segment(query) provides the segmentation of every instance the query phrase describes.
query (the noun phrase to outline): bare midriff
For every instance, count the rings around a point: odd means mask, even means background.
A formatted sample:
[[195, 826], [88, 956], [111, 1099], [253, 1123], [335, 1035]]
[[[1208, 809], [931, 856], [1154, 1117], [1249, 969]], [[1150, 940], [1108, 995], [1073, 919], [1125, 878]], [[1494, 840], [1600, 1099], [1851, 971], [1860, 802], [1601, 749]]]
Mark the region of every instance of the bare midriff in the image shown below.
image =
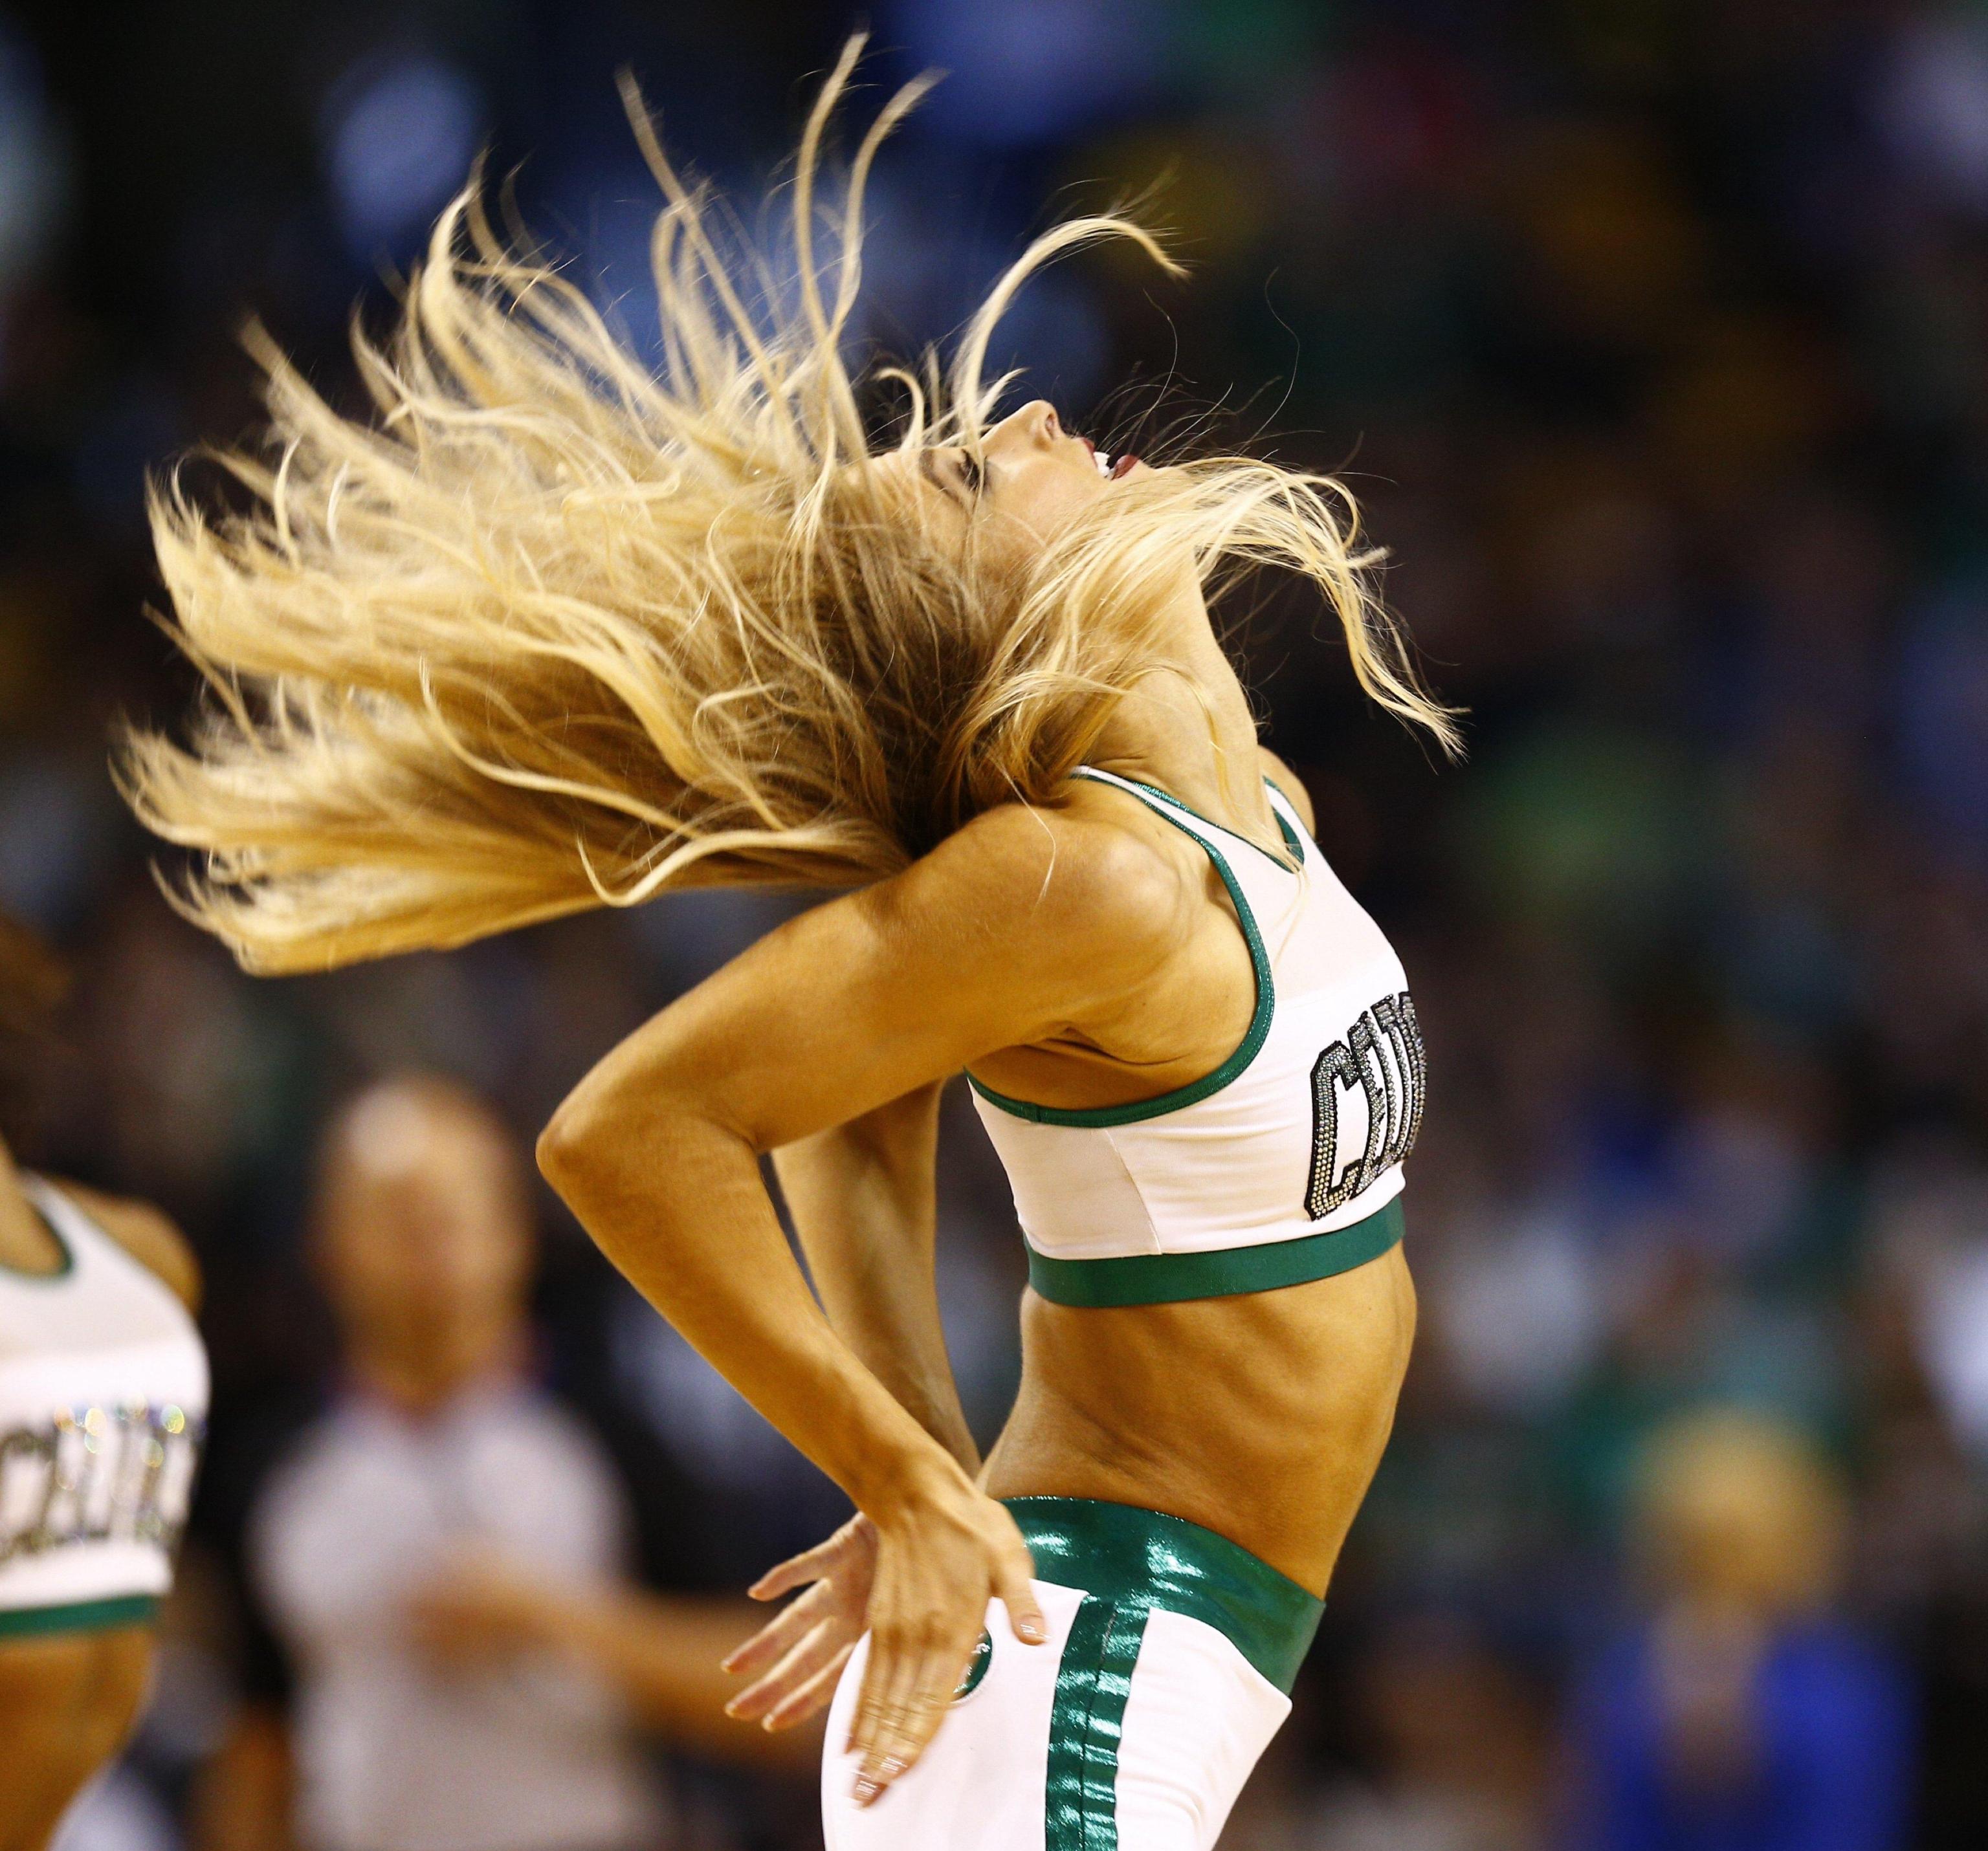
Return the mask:
[[1321, 1595], [1385, 1446], [1413, 1339], [1416, 1301], [1400, 1246], [1351, 1272], [1273, 1292], [1150, 1305], [1082, 1309], [1023, 1296], [1023, 1376], [1013, 1414], [989, 1460], [986, 1488], [996, 1498], [1053, 1495], [1131, 1504], [1186, 1518], [1230, 1539], [1316, 1595]]
[[39, 1847], [85, 1780], [118, 1748], [131, 1726], [145, 1690], [152, 1640], [148, 1626], [125, 1627], [0, 1640], [0, 1846]]

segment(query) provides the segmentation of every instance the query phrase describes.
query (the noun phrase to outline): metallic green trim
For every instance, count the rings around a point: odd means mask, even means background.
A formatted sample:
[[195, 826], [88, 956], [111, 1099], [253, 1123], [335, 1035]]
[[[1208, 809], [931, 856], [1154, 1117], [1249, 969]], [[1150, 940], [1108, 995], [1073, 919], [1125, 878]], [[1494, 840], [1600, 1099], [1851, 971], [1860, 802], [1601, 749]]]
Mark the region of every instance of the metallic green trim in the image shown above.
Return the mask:
[[1087, 1259], [1056, 1259], [1028, 1247], [1029, 1282], [1038, 1295], [1052, 1302], [1087, 1309], [1179, 1302], [1279, 1289], [1354, 1270], [1386, 1252], [1402, 1239], [1405, 1225], [1401, 1198], [1398, 1194], [1375, 1213], [1339, 1230], [1251, 1246], [1204, 1251], [1117, 1256]]
[[[1305, 860], [1305, 852], [1302, 839], [1293, 822], [1273, 802], [1273, 814], [1286, 846], [1301, 866]], [[1273, 785], [1272, 789], [1278, 796], [1282, 795]]]
[[951, 1700], [955, 1704], [962, 1701], [978, 1688], [990, 1668], [993, 1648], [991, 1632], [983, 1626], [966, 1669]]
[[[1072, 775], [1102, 782], [1115, 779], [1160, 799], [1207, 827], [1246, 845], [1288, 875], [1299, 872], [1251, 839], [1205, 816], [1173, 793], [1158, 786], [1117, 773], [1101, 775], [1090, 767], [1079, 767]], [[1301, 842], [1273, 802], [1273, 812], [1283, 839], [1302, 863], [1303, 856]], [[1266, 775], [1262, 782], [1276, 797], [1284, 794]]]
[[1249, 951], [1256, 981], [1256, 1006], [1243, 1042], [1219, 1066], [1201, 1079], [1154, 1098], [1116, 1106], [1090, 1109], [1058, 1108], [1014, 1099], [994, 1091], [969, 1073], [966, 1076], [974, 1092], [989, 1103], [1013, 1116], [1036, 1123], [1086, 1128], [1111, 1126], [1142, 1121], [1189, 1106], [1222, 1089], [1248, 1067], [1266, 1039], [1274, 1011], [1274, 983], [1270, 958], [1255, 917], [1228, 861], [1215, 846], [1197, 837], [1158, 805], [1148, 806], [1198, 842], [1209, 856], [1231, 897]]
[[59, 1606], [0, 1611], [0, 1639], [56, 1633], [93, 1631], [150, 1623], [160, 1603], [157, 1596], [137, 1594]]
[[1124, 1712], [1149, 1608], [1086, 1595], [1071, 1627], [1060, 1664], [1050, 1719], [1045, 1800], [1045, 1851], [1117, 1851], [1115, 1782]]
[[1324, 1601], [1226, 1537], [1178, 1517], [1117, 1503], [1058, 1497], [1023, 1497], [1003, 1500], [1030, 1547], [1036, 1575], [1043, 1580], [1077, 1589], [1121, 1610], [1169, 1611], [1202, 1621], [1223, 1633], [1266, 1680], [1288, 1694], [1324, 1613]]

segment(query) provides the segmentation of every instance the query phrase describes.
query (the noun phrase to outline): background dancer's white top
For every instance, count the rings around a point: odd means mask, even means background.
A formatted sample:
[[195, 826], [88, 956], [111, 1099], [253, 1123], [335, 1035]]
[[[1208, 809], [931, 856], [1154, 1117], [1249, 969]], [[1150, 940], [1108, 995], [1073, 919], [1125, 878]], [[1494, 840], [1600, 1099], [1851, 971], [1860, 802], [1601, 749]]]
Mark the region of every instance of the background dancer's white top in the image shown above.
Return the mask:
[[63, 1250], [62, 1269], [42, 1275], [0, 1267], [0, 1634], [110, 1624], [141, 1618], [171, 1584], [173, 1552], [184, 1522], [208, 1401], [208, 1372], [204, 1349], [190, 1313], [169, 1288], [51, 1185], [29, 1177], [23, 1187]]
[[[1059, 1110], [1009, 1099], [974, 1082], [975, 1103], [1009, 1177], [1036, 1282], [1077, 1279], [1068, 1264], [1233, 1254], [1303, 1241], [1313, 1243], [1301, 1269], [1279, 1276], [1240, 1259], [1229, 1268], [1187, 1268], [1171, 1289], [1164, 1269], [1145, 1275], [1150, 1285], [1104, 1299], [1046, 1292], [1072, 1302], [1133, 1302], [1253, 1289], [1329, 1273], [1371, 1255], [1384, 1224], [1374, 1218], [1403, 1189], [1402, 1163], [1420, 1126], [1425, 1089], [1425, 1058], [1402, 966], [1386, 938], [1324, 860], [1280, 791], [1269, 786], [1290, 860], [1201, 817], [1168, 793], [1088, 767], [1077, 774], [1124, 790], [1202, 844], [1231, 896], [1255, 966], [1257, 1005], [1241, 1045], [1203, 1079], [1147, 1102], [1096, 1110]], [[1348, 1234], [1337, 1253], [1321, 1236]], [[1385, 1224], [1398, 1235], [1398, 1211]]]

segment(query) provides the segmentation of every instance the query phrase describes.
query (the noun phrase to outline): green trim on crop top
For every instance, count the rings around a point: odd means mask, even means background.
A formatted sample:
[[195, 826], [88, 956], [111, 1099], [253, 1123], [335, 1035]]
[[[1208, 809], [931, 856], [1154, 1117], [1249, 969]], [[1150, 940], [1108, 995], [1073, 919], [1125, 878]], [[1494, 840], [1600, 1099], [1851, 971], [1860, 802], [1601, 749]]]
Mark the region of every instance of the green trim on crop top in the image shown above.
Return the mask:
[[[1344, 1227], [1288, 1239], [1216, 1250], [1125, 1255], [1076, 1259], [1051, 1257], [1026, 1243], [1030, 1285], [1038, 1295], [1052, 1302], [1089, 1309], [1169, 1302], [1276, 1290], [1351, 1271], [1386, 1253], [1404, 1238], [1405, 1214], [1398, 1195], [1363, 1219]], [[1268, 1035], [1275, 1008], [1275, 981], [1258, 923], [1228, 860], [1218, 847], [1181, 820], [1182, 814], [1244, 845], [1295, 879], [1301, 874], [1307, 859], [1303, 841], [1278, 806], [1272, 805], [1281, 834], [1299, 865], [1290, 868], [1259, 843], [1205, 817], [1168, 792], [1135, 779], [1123, 779], [1151, 799], [1148, 806], [1194, 839], [1205, 851], [1232, 899], [1250, 953], [1257, 992], [1253, 1018], [1241, 1045], [1210, 1074], [1151, 1099], [1089, 1110], [1053, 1107], [1002, 1095], [969, 1074], [969, 1083], [981, 1099], [1010, 1116], [1038, 1123], [1093, 1129], [1131, 1124], [1171, 1113], [1204, 1100], [1233, 1081], [1249, 1066]], [[1073, 775], [1114, 782], [1081, 767]]]
[[1231, 1248], [1067, 1259], [1046, 1256], [1026, 1241], [1030, 1285], [1039, 1296], [1053, 1303], [1082, 1308], [1112, 1307], [1179, 1302], [1276, 1290], [1351, 1271], [1384, 1254], [1403, 1238], [1405, 1218], [1398, 1194], [1373, 1214], [1346, 1227], [1311, 1235]]
[[[1138, 1122], [1187, 1107], [1222, 1089], [1248, 1068], [1269, 1032], [1275, 1008], [1274, 984], [1269, 956], [1254, 915], [1228, 860], [1220, 850], [1161, 809], [1155, 810], [1204, 849], [1233, 904], [1249, 952], [1255, 979], [1256, 1001], [1253, 1017], [1241, 1044], [1216, 1068], [1202, 1078], [1151, 1099], [1117, 1106], [1085, 1109], [1059, 1108], [1016, 1099], [996, 1092], [969, 1072], [968, 1083], [978, 1096], [1013, 1116], [1036, 1123], [1096, 1129]], [[1130, 779], [1125, 780], [1212, 829], [1232, 836], [1280, 867], [1275, 856], [1239, 834], [1209, 821], [1162, 789]], [[1303, 850], [1301, 841], [1273, 806], [1281, 833], [1302, 864]], [[1072, 775], [1109, 784], [1081, 766]], [[1295, 876], [1299, 870], [1286, 867], [1283, 871]]]
[[[1163, 788], [1115, 773], [1124, 784], [1133, 785], [1195, 819], [1203, 826], [1246, 844], [1286, 873], [1296, 874], [1300, 870], [1289, 866], [1248, 836], [1202, 815], [1191, 806]], [[1282, 839], [1301, 867], [1305, 857], [1303, 840], [1282, 812], [1273, 803], [1272, 809]], [[1072, 775], [1087, 777], [1091, 782], [1109, 782], [1087, 767], [1080, 767]], [[1263, 780], [1266, 788], [1290, 801], [1270, 778], [1265, 776]]]

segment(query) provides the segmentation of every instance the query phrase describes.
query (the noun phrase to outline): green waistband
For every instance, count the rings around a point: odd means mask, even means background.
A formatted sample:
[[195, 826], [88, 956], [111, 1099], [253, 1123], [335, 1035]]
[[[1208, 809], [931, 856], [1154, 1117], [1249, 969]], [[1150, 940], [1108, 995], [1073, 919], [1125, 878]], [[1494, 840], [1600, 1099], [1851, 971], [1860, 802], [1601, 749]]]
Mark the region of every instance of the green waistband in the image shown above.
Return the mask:
[[149, 1595], [133, 1595], [56, 1606], [15, 1609], [0, 1609], [0, 1638], [53, 1633], [90, 1632], [150, 1623], [159, 1604], [157, 1597]]
[[1204, 1252], [1168, 1253], [1085, 1259], [1058, 1259], [1028, 1248], [1030, 1284], [1040, 1296], [1053, 1302], [1077, 1307], [1111, 1307], [1175, 1302], [1263, 1292], [1307, 1282], [1358, 1268], [1384, 1253], [1401, 1239], [1405, 1225], [1399, 1195], [1374, 1214], [1339, 1230], [1258, 1245]]
[[1324, 1613], [1324, 1602], [1229, 1539], [1185, 1519], [1128, 1505], [1087, 1499], [1026, 1496], [1004, 1500], [1030, 1545], [1038, 1577], [1139, 1613], [1161, 1609], [1199, 1620], [1224, 1634], [1263, 1677], [1287, 1694]]

